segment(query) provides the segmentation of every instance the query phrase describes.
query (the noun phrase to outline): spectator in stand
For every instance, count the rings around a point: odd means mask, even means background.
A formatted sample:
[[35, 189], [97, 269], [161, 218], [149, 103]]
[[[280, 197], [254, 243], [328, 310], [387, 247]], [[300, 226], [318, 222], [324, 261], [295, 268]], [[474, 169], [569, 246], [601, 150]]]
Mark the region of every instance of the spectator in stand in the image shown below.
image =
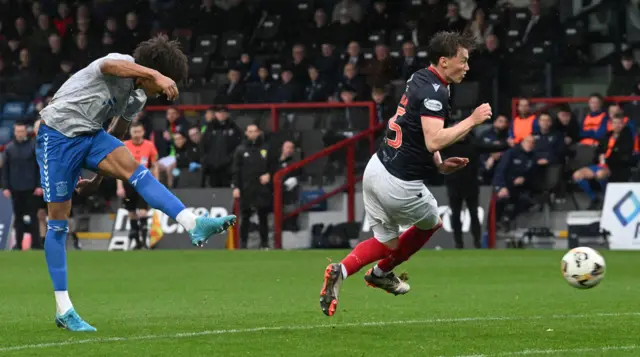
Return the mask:
[[[340, 110], [343, 114], [336, 116], [334, 116], [329, 119], [329, 128], [334, 131], [353, 131], [364, 130], [368, 128], [368, 117], [362, 110], [362, 108], [352, 107], [347, 107]], [[356, 89], [345, 85], [345, 87], [341, 88], [339, 94], [341, 102], [347, 104], [352, 103], [360, 99], [357, 95]]]
[[70, 78], [72, 74], [73, 64], [70, 60], [61, 60], [59, 67], [58, 72], [53, 79], [51, 83], [51, 87], [47, 95], [53, 96], [62, 85]]
[[27, 20], [28, 24], [32, 27], [37, 27], [38, 22], [39, 18], [40, 15], [43, 14], [42, 8], [42, 4], [41, 3], [36, 1], [31, 4], [31, 16], [27, 18]]
[[558, 186], [561, 182], [565, 153], [564, 136], [559, 132], [554, 130], [552, 117], [547, 113], [541, 113], [538, 119], [539, 123], [539, 131], [534, 135], [535, 141], [535, 145], [534, 154], [537, 166], [537, 179], [533, 180], [538, 191], [549, 191], [554, 193], [558, 193]]
[[[282, 202], [284, 206], [284, 212], [287, 213], [296, 208], [300, 195], [299, 177], [301, 173], [299, 169], [288, 173], [282, 179], [282, 184], [283, 188], [282, 193]], [[271, 166], [270, 171], [270, 176], [273, 177], [276, 172], [287, 167], [293, 163], [294, 163], [295, 145], [292, 141], [286, 140], [282, 145], [279, 157], [277, 159]], [[289, 219], [285, 219], [283, 223], [283, 230], [294, 231], [298, 231], [299, 229], [297, 215]]]
[[243, 53], [235, 66], [241, 71], [241, 76], [243, 81], [247, 82], [248, 81], [253, 81], [258, 79], [257, 73], [259, 66], [256, 64], [248, 53]]
[[547, 39], [551, 38], [555, 34], [553, 33], [554, 27], [550, 18], [541, 14], [540, 0], [531, 0], [530, 3], [529, 8], [531, 16], [529, 21], [522, 32], [521, 44], [531, 44], [533, 45], [538, 44]]
[[321, 76], [331, 85], [335, 84], [340, 76], [340, 61], [339, 57], [335, 54], [335, 46], [330, 43], [322, 43], [320, 56], [316, 59], [315, 63], [316, 67], [319, 71]]
[[337, 84], [336, 100], [338, 100], [340, 90], [345, 87], [349, 87], [354, 89], [358, 97], [363, 98], [365, 97], [369, 90], [366, 81], [358, 72], [357, 68], [354, 64], [348, 63], [344, 66], [343, 76], [342, 80]]
[[[497, 166], [493, 182], [494, 189], [497, 194], [496, 211], [496, 220], [504, 226], [505, 223], [512, 222], [518, 214], [524, 212], [531, 204], [531, 191], [533, 175], [535, 171], [535, 159], [534, 152], [535, 140], [533, 136], [529, 135], [522, 140], [521, 143], [507, 150]], [[506, 207], [513, 204], [513, 210], [506, 212]]]
[[486, 40], [488, 36], [493, 34], [493, 25], [489, 24], [486, 19], [486, 15], [484, 11], [481, 7], [476, 7], [474, 11], [473, 10], [472, 21], [468, 25], [467, 30], [474, 35], [477, 45], [481, 46], [484, 45]]
[[271, 180], [267, 158], [267, 148], [263, 141], [262, 132], [256, 124], [249, 124], [245, 130], [246, 141], [236, 149], [233, 160], [232, 179], [233, 194], [234, 198], [239, 199], [241, 212], [240, 229], [241, 248], [246, 249], [248, 245], [248, 239], [250, 224], [250, 218], [255, 212], [259, 217], [260, 248], [264, 249], [268, 248], [268, 213], [271, 207], [272, 197], [270, 184]]
[[305, 89], [305, 100], [309, 102], [322, 102], [327, 101], [330, 95], [332, 90], [326, 82], [321, 78], [318, 69], [312, 65], [308, 67], [308, 76], [309, 80], [307, 85]]
[[216, 103], [225, 104], [235, 104], [244, 102], [245, 88], [242, 78], [241, 72], [239, 68], [231, 68], [228, 72], [227, 78], [229, 82], [220, 87], [216, 96], [215, 101]]
[[604, 99], [599, 93], [590, 94], [588, 104], [590, 112], [585, 117], [582, 123], [580, 131], [580, 144], [590, 146], [597, 146], [602, 138], [606, 136], [607, 130], [607, 124], [609, 120], [608, 114], [603, 108]]
[[419, 14], [408, 13], [406, 21], [403, 22], [404, 29], [403, 36], [405, 40], [413, 42], [417, 46], [424, 45], [428, 44], [430, 33], [424, 30], [419, 23]]
[[[630, 120], [628, 116], [625, 115], [625, 113], [619, 104], [613, 104], [609, 105], [608, 112], [609, 118], [617, 117], [622, 117], [624, 126], [628, 127], [631, 132], [634, 143], [634, 155], [639, 153], [640, 149], [640, 144], [638, 138], [638, 133], [636, 125], [634, 121]], [[607, 127], [608, 132], [613, 129], [611, 120], [609, 120]]]
[[203, 129], [203, 135], [200, 148], [201, 150], [203, 167], [202, 184], [204, 188], [208, 177], [208, 185], [211, 187], [229, 187], [231, 183], [231, 170], [233, 155], [236, 149], [242, 143], [242, 131], [230, 117], [229, 113], [226, 107], [222, 106], [217, 106], [208, 109], [205, 115], [206, 125]]
[[149, 36], [149, 32], [143, 25], [139, 24], [138, 16], [135, 12], [130, 12], [126, 14], [125, 28], [121, 36], [121, 45], [124, 53], [132, 53], [133, 51], [140, 42], [147, 40]]
[[62, 1], [58, 5], [57, 11], [58, 15], [53, 22], [56, 28], [58, 33], [61, 37], [65, 37], [69, 30], [73, 25], [73, 20], [69, 6], [66, 2]]
[[624, 125], [624, 119], [623, 115], [617, 115], [611, 119], [612, 125], [612, 129], [600, 140], [597, 152], [597, 163], [577, 170], [572, 176], [577, 185], [588, 195], [591, 202], [588, 209], [593, 210], [598, 208], [601, 202], [596, 195], [591, 187], [590, 181], [595, 180], [600, 184], [603, 193], [605, 191], [608, 180], [615, 182], [624, 182], [629, 180], [632, 158], [634, 141], [631, 132], [630, 128]]
[[29, 38], [29, 48], [39, 52], [44, 50], [49, 47], [49, 36], [56, 31], [54, 27], [50, 25], [50, 17], [46, 14], [40, 14], [37, 18], [37, 26]]
[[538, 130], [538, 124], [536, 119], [536, 115], [530, 112], [530, 107], [529, 100], [523, 98], [518, 101], [517, 112], [518, 110], [518, 115], [513, 120], [510, 127], [508, 141], [510, 146], [514, 146], [522, 141], [526, 137], [531, 135]]
[[400, 78], [404, 80], [408, 80], [413, 73], [420, 69], [424, 67], [424, 64], [420, 62], [416, 55], [416, 48], [414, 43], [410, 41], [406, 41], [402, 46], [402, 56], [400, 60], [399, 68], [399, 72]]
[[305, 49], [304, 45], [300, 44], [295, 44], [292, 48], [292, 57], [290, 61], [287, 66], [292, 72], [294, 81], [300, 86], [304, 88], [308, 82], [308, 70], [309, 62], [306, 56]]
[[626, 96], [632, 94], [636, 84], [640, 79], [640, 67], [634, 60], [632, 54], [628, 53], [624, 53], [621, 57], [620, 61], [612, 66], [612, 71], [613, 77], [607, 91], [607, 95], [612, 96]]
[[79, 33], [75, 35], [75, 46], [72, 53], [73, 53], [72, 57], [74, 62], [74, 68], [79, 69], [84, 68], [91, 62], [98, 57], [94, 50], [90, 49], [87, 35], [83, 33]]
[[201, 128], [195, 126], [188, 129], [188, 137], [189, 141], [199, 147], [201, 143], [202, 137], [202, 135]]
[[[508, 145], [509, 127], [508, 118], [504, 115], [498, 115], [494, 121], [491, 129], [486, 130], [480, 137], [479, 140], [483, 145], [492, 145], [501, 146]], [[490, 183], [493, 178], [495, 173], [495, 169], [499, 164], [503, 154], [503, 152], [494, 152], [489, 154], [485, 153], [480, 155], [479, 159], [482, 164], [479, 169], [479, 173], [484, 183]]]
[[21, 45], [25, 46], [28, 42], [28, 40], [31, 34], [27, 25], [25, 18], [21, 17], [17, 17], [14, 22], [14, 29], [13, 38], [19, 41]]
[[261, 65], [257, 71], [257, 81], [248, 85], [247, 86], [245, 96], [247, 103], [257, 103], [270, 102], [273, 95], [272, 94], [274, 86], [274, 82], [271, 77], [269, 70], [266, 65]]
[[380, 87], [375, 87], [372, 89], [371, 98], [375, 104], [375, 108], [376, 118], [377, 123], [385, 123], [393, 117], [396, 111], [396, 104], [393, 98], [389, 96], [384, 88]]
[[343, 48], [349, 43], [353, 41], [360, 41], [364, 38], [363, 29], [357, 22], [353, 21], [351, 17], [346, 10], [342, 10], [337, 23], [333, 24], [334, 30], [336, 35], [334, 41], [338, 47]]
[[117, 20], [113, 17], [109, 17], [105, 22], [105, 26], [106, 30], [103, 32], [102, 41], [102, 51], [104, 55], [113, 52], [118, 52], [123, 47], [119, 40], [121, 35], [118, 26]]
[[9, 93], [22, 100], [29, 100], [38, 87], [40, 78], [37, 73], [36, 66], [33, 65], [32, 57], [29, 50], [25, 48], [20, 50], [19, 62], [17, 66], [17, 71], [12, 80], [8, 83], [6, 88]]
[[554, 122], [554, 130], [556, 130], [563, 134], [565, 146], [570, 150], [573, 151], [572, 147], [578, 143], [580, 139], [580, 126], [578, 122], [573, 115], [570, 108], [566, 105], [559, 108], [556, 118]]
[[375, 48], [375, 57], [367, 65], [364, 72], [367, 76], [367, 81], [370, 86], [387, 86], [391, 81], [397, 77], [396, 72], [396, 66], [393, 59], [390, 56], [389, 49], [385, 43], [378, 43]]
[[374, 0], [368, 15], [367, 16], [367, 33], [372, 33], [381, 31], [387, 34], [391, 33], [392, 26], [395, 26], [391, 16], [389, 13], [386, 0]]
[[187, 130], [188, 126], [187, 120], [182, 115], [179, 109], [171, 106], [166, 113], [167, 127], [164, 131], [154, 132], [153, 141], [158, 151], [159, 156], [158, 165], [160, 172], [167, 175], [167, 187], [173, 187], [173, 175], [171, 175], [171, 171], [175, 166], [175, 151], [173, 137], [176, 133]]
[[355, 41], [351, 41], [347, 46], [346, 53], [342, 55], [342, 62], [341, 66], [343, 69], [346, 64], [353, 64], [357, 69], [361, 69], [365, 67], [366, 63], [363, 55], [361, 52], [361, 48], [359, 42]]
[[38, 201], [43, 193], [40, 184], [40, 176], [35, 151], [36, 142], [28, 137], [26, 124], [17, 122], [14, 126], [14, 140], [7, 145], [4, 152], [2, 176], [4, 189], [3, 194], [6, 198], [11, 198], [13, 207], [16, 243], [13, 250], [22, 250], [22, 243], [25, 231], [30, 232], [33, 248], [42, 249], [39, 230], [37, 212], [39, 205]]
[[64, 52], [62, 46], [61, 37], [57, 34], [54, 33], [49, 36], [49, 49], [45, 55], [41, 57], [39, 65], [40, 71], [42, 78], [45, 82], [50, 82], [55, 76], [58, 72], [60, 67], [61, 62], [67, 58], [67, 56]]
[[342, 17], [346, 16], [349, 19], [359, 23], [363, 20], [364, 12], [362, 6], [355, 0], [342, 0], [336, 4], [333, 10], [332, 17], [333, 22], [341, 21]]
[[[502, 69], [504, 65], [504, 54], [500, 51], [498, 37], [494, 34], [489, 34], [484, 41], [484, 45], [479, 47], [470, 60], [470, 70], [464, 78], [473, 81], [479, 82], [479, 102], [493, 102], [494, 83], [500, 88], [502, 84], [508, 82]], [[509, 93], [498, 92], [498, 98], [499, 102], [510, 103], [511, 98], [505, 98]]]
[[333, 27], [327, 22], [327, 18], [324, 8], [319, 8], [315, 10], [312, 24], [310, 26], [307, 30], [305, 34], [301, 34], [305, 37], [305, 42], [315, 48], [319, 47], [322, 44], [328, 43], [332, 43], [334, 39]]
[[170, 188], [174, 188], [178, 187], [180, 174], [186, 170], [190, 172], [195, 172], [201, 168], [200, 161], [200, 153], [198, 147], [188, 139], [188, 134], [184, 131], [178, 131], [173, 136], [173, 162], [169, 165], [164, 167], [165, 174], [167, 175], [167, 186]]
[[463, 32], [467, 26], [467, 21], [460, 16], [459, 11], [459, 6], [457, 2], [452, 1], [447, 4], [447, 10], [444, 22], [442, 26], [444, 30], [456, 32]]
[[277, 103], [286, 103], [297, 102], [301, 96], [300, 90], [297, 84], [293, 79], [293, 75], [290, 69], [286, 68], [281, 74], [281, 83], [274, 89], [273, 94], [273, 101]]
[[9, 80], [14, 74], [14, 69], [11, 63], [7, 63], [1, 56], [0, 58], [0, 93], [5, 93], [6, 91], [6, 87], [7, 83]]

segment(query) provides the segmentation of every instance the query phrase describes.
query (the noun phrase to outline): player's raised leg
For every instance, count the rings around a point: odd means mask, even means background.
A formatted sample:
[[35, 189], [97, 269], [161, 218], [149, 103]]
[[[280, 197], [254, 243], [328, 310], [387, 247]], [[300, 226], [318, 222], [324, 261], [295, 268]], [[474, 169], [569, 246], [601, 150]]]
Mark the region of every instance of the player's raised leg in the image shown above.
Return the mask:
[[68, 222], [71, 209], [71, 199], [81, 166], [90, 141], [83, 137], [69, 138], [43, 124], [38, 133], [36, 154], [40, 170], [44, 198], [48, 205], [48, 213], [49, 217], [44, 247], [47, 266], [53, 286], [56, 303], [56, 316], [55, 321], [57, 326], [73, 331], [96, 331], [96, 329], [84, 321], [76, 312], [69, 298], [66, 259], [66, 239], [69, 227]]
[[236, 223], [236, 216], [230, 215], [223, 217], [198, 217], [191, 211], [187, 209], [181, 201], [156, 179], [146, 167], [137, 163], [130, 153], [119, 140], [103, 131], [95, 135], [91, 151], [86, 164], [88, 168], [97, 167], [101, 174], [105, 174], [123, 180], [127, 180], [150, 206], [163, 212], [183, 226], [190, 236], [193, 245], [202, 246], [213, 235], [223, 232]]

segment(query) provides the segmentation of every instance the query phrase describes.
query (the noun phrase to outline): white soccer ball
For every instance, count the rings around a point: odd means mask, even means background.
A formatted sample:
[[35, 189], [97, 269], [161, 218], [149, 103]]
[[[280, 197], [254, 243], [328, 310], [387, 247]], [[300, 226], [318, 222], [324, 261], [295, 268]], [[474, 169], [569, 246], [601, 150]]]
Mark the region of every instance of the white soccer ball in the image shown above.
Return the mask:
[[581, 289], [588, 289], [597, 286], [605, 275], [606, 266], [604, 258], [594, 249], [587, 247], [577, 247], [566, 253], [562, 259], [561, 266], [562, 272], [565, 279], [571, 286]]

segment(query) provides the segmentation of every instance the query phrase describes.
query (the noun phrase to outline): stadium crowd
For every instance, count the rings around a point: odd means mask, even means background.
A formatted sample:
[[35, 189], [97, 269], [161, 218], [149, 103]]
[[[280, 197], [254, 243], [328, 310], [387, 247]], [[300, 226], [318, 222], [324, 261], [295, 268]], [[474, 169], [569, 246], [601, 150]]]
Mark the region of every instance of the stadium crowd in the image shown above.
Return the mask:
[[[263, 1], [221, 0], [90, 1], [50, 1], [0, 0], [0, 140], [19, 139], [12, 132], [24, 128], [18, 122], [32, 128], [38, 113], [67, 78], [93, 60], [111, 52], [131, 53], [137, 43], [161, 32], [180, 41], [190, 60], [190, 80], [181, 88], [183, 93], [198, 93], [199, 102], [212, 106], [199, 117], [171, 106], [160, 119], [148, 111], [137, 118], [145, 130], [145, 137], [156, 145], [158, 174], [169, 187], [238, 187], [237, 174], [242, 170], [236, 152], [257, 146], [269, 148], [269, 162], [256, 176], [270, 175], [287, 160], [310, 154], [294, 136], [283, 139], [272, 133], [262, 132], [260, 123], [239, 123], [226, 105], [242, 103], [334, 102], [374, 101], [376, 122], [384, 122], [394, 115], [398, 91], [415, 70], [426, 66], [424, 48], [431, 35], [439, 30], [472, 31], [476, 37], [478, 47], [471, 57], [470, 70], [465, 81], [478, 83], [478, 101], [492, 102], [500, 114], [486, 131], [475, 133], [474, 145], [495, 145], [494, 150], [480, 153], [473, 175], [479, 184], [492, 184], [499, 199], [498, 214], [507, 219], [528, 207], [539, 193], [553, 201], [579, 187], [592, 199], [592, 207], [599, 205], [596, 193], [609, 180], [628, 181], [638, 153], [636, 124], [640, 118], [635, 104], [624, 108], [613, 103], [607, 108], [600, 95], [592, 95], [587, 116], [579, 117], [568, 105], [550, 108], [533, 108], [525, 98], [519, 102], [516, 116], [507, 115], [511, 97], [516, 93], [508, 79], [514, 68], [508, 64], [513, 40], [506, 35], [515, 26], [507, 20], [514, 9], [525, 9], [528, 16], [520, 25], [516, 46], [536, 45], [550, 39], [558, 22], [552, 10], [541, 8], [541, 1], [465, 0], [410, 0], [400, 1], [371, 0]], [[353, 109], [344, 109], [325, 125], [325, 146], [369, 126], [368, 118]], [[606, 94], [640, 94], [640, 68], [627, 53], [614, 66], [614, 77]], [[105, 184], [100, 203], [115, 196], [117, 188], [115, 182]], [[167, 104], [161, 99], [150, 99], [149, 104]], [[498, 87], [500, 95], [494, 99], [490, 94]]]

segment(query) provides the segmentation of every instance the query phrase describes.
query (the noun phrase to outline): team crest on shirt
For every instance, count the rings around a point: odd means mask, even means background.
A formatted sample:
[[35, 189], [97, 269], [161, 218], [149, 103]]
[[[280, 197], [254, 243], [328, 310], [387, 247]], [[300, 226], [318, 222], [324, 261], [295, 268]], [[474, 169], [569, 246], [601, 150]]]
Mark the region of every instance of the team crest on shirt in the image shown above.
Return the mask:
[[261, 152], [260, 153], [263, 158], [266, 158], [267, 154], [267, 150], [263, 149], [259, 151]]
[[56, 196], [60, 197], [67, 196], [68, 194], [67, 181], [61, 181], [55, 183], [56, 189]]
[[443, 106], [441, 102], [437, 100], [433, 99], [426, 98], [424, 101], [424, 106], [429, 110], [434, 111], [438, 111], [442, 110]]

